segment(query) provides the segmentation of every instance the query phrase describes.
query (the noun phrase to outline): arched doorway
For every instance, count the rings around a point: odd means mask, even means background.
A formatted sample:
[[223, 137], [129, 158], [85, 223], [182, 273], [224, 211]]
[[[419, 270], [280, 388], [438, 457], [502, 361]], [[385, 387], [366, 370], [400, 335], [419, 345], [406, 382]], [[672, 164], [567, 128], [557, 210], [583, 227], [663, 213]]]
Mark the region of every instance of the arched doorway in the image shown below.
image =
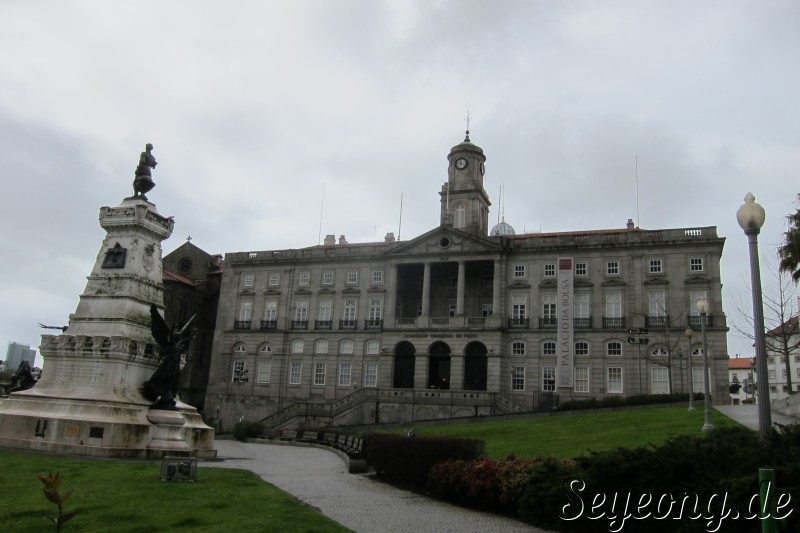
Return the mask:
[[474, 390], [483, 391], [487, 390], [487, 371], [488, 363], [486, 346], [478, 341], [468, 344], [465, 350], [464, 385], [464, 390]]
[[414, 346], [408, 342], [401, 342], [396, 346], [394, 359], [393, 388], [414, 388], [415, 351]]
[[449, 390], [450, 386], [450, 370], [451, 360], [450, 355], [451, 351], [449, 346], [443, 342], [436, 342], [430, 347], [428, 381], [428, 388]]

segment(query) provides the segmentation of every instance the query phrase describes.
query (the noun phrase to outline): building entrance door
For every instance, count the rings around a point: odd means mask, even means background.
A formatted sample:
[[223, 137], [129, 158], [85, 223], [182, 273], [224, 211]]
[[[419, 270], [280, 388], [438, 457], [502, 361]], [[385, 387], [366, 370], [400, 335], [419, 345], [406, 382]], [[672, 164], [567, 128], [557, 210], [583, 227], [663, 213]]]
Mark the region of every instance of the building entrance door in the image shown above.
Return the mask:
[[428, 388], [437, 389], [449, 390], [450, 386], [450, 368], [451, 364], [450, 357], [450, 348], [446, 343], [438, 342], [431, 346], [429, 359]]
[[464, 389], [483, 391], [487, 390], [487, 370], [488, 364], [486, 346], [479, 342], [473, 342], [466, 347], [465, 354], [464, 381]]

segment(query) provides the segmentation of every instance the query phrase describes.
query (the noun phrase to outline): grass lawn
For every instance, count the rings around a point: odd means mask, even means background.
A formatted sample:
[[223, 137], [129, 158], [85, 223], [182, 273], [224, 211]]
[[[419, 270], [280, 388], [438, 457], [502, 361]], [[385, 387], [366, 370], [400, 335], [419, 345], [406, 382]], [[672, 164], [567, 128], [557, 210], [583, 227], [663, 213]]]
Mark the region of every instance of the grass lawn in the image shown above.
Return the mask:
[[37, 473], [61, 471], [61, 493], [75, 490], [64, 506], [65, 512], [77, 511], [77, 516], [64, 525], [62, 532], [170, 532], [175, 531], [198, 532], [344, 532], [348, 530], [249, 472], [240, 470], [211, 468], [198, 468], [196, 481], [192, 483], [160, 482], [160, 462], [85, 459], [0, 450], [0, 524], [0, 531], [11, 533], [55, 532], [55, 526], [42, 517], [55, 514], [57, 507], [45, 499]]
[[[604, 451], [621, 447], [632, 448], [662, 443], [670, 436], [681, 434], [700, 434], [704, 421], [702, 402], [695, 411], [689, 412], [686, 407], [667, 407], [608, 412], [580, 413], [517, 420], [422, 427], [415, 428], [419, 436], [446, 436], [476, 438], [486, 441], [486, 452], [491, 458], [501, 459], [512, 453], [520, 457], [533, 457], [547, 455], [565, 458], [572, 458], [593, 451]], [[716, 427], [735, 426], [739, 423], [713, 410], [713, 422]]]

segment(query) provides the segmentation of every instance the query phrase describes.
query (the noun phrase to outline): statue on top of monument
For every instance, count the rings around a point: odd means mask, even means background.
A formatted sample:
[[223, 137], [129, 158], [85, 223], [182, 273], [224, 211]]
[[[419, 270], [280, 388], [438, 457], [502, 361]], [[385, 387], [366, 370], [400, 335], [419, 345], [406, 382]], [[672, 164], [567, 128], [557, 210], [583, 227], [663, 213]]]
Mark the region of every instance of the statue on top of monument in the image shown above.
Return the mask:
[[15, 392], [30, 389], [35, 385], [37, 381], [33, 373], [30, 363], [27, 361], [23, 360], [16, 371], [11, 377], [11, 381], [9, 382], [0, 384], [0, 388], [2, 388], [5, 395]]
[[190, 339], [195, 331], [188, 329], [195, 317], [190, 318], [182, 329], [169, 328], [155, 305], [151, 305], [150, 312], [152, 321], [151, 326], [152, 335], [160, 347], [161, 363], [149, 380], [145, 381], [143, 385], [145, 398], [154, 402], [150, 408], [160, 409], [175, 410], [181, 364], [181, 357], [188, 347]]
[[152, 170], [156, 167], [157, 163], [152, 153], [153, 147], [152, 143], [146, 143], [145, 152], [141, 153], [138, 165], [135, 171], [135, 176], [133, 184], [134, 194], [134, 198], [140, 197], [147, 201], [145, 194], [154, 188], [155, 184], [152, 178]]

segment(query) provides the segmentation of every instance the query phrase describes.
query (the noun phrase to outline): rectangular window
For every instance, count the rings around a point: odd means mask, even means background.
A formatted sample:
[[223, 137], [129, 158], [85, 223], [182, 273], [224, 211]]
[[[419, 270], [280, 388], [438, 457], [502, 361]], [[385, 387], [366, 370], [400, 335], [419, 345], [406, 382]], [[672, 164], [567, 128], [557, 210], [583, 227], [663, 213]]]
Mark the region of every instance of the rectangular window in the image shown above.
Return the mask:
[[546, 366], [542, 368], [542, 392], [555, 392], [556, 388], [556, 384], [555, 367], [551, 366]]
[[669, 394], [669, 383], [668, 368], [659, 366], [651, 368], [651, 384], [652, 394]]
[[576, 262], [574, 268], [574, 272], [576, 276], [587, 276], [588, 272], [587, 262]]
[[239, 382], [240, 377], [244, 375], [245, 369], [245, 360], [234, 360], [233, 363], [233, 372], [231, 378], [232, 382]]
[[371, 339], [366, 342], [365, 353], [368, 355], [377, 355], [380, 350], [380, 344], [378, 340]]
[[589, 367], [574, 367], [574, 388], [575, 392], [581, 392], [586, 393], [590, 392], [589, 383]]
[[371, 321], [378, 321], [382, 319], [382, 314], [383, 298], [370, 298], [369, 303], [369, 312], [368, 319]]
[[776, 375], [776, 374], [774, 369], [771, 369], [768, 371], [769, 375], [769, 379], [770, 379], [774, 380]]
[[484, 279], [484, 288], [492, 288], [493, 286], [493, 277], [491, 276], [485, 276]]
[[523, 342], [513, 342], [512, 345], [512, 349], [511, 351], [512, 355], [516, 355], [523, 356], [525, 355], [525, 343]]
[[544, 319], [555, 320], [557, 319], [556, 310], [556, 306], [557, 296], [553, 294], [551, 295], [542, 295], [542, 316]]
[[589, 344], [583, 341], [575, 342], [575, 356], [587, 356], [589, 353]]
[[347, 284], [350, 285], [354, 285], [358, 284], [358, 271], [348, 271], [347, 274]]
[[556, 354], [556, 343], [551, 341], [542, 343], [542, 355], [551, 356]]
[[253, 287], [254, 285], [254, 274], [245, 274], [244, 277], [244, 287]]
[[691, 272], [701, 272], [704, 270], [703, 259], [702, 257], [693, 257], [689, 259], [689, 266]]
[[457, 277], [453, 277], [450, 281], [450, 285], [451, 289], [457, 289], [458, 285], [458, 279]]
[[493, 309], [492, 304], [484, 303], [482, 304], [481, 305], [481, 316], [484, 318], [488, 317], [493, 314], [492, 313]]
[[334, 273], [331, 271], [325, 271], [322, 275], [322, 284], [325, 285], [332, 285], [334, 280]]
[[373, 362], [369, 362], [365, 364], [364, 386], [369, 387], [377, 387], [377, 376], [378, 364]]
[[314, 374], [314, 385], [325, 385], [326, 367], [326, 363], [315, 363]]
[[448, 316], [450, 317], [454, 317], [456, 316], [457, 306], [456, 304], [449, 304], [448, 307]]
[[526, 270], [525, 265], [514, 265], [514, 270], [513, 277], [516, 278], [524, 278], [526, 275]]
[[692, 369], [692, 382], [693, 392], [696, 393], [704, 391], [704, 386], [703, 369], [702, 364], [699, 367], [695, 365]]
[[268, 281], [268, 285], [274, 287], [274, 286], [278, 286], [280, 281], [280, 274], [278, 273], [270, 273], [269, 276]]
[[320, 300], [319, 305], [319, 309], [318, 320], [325, 322], [331, 320], [332, 304], [332, 300]]
[[590, 318], [590, 293], [580, 293], [578, 294], [574, 294], [573, 299], [573, 317], [576, 318], [586, 319]]
[[263, 361], [259, 361], [257, 369], [257, 383], [269, 383], [270, 379], [270, 372], [271, 362], [267, 360]]
[[525, 391], [525, 366], [511, 366], [511, 391]]
[[608, 318], [622, 318], [622, 292], [611, 292], [605, 294], [605, 316]]
[[299, 285], [308, 285], [310, 282], [310, 273], [308, 272], [300, 272], [299, 275]]
[[384, 272], [381, 270], [376, 270], [372, 272], [372, 282], [375, 284], [382, 284], [383, 282], [383, 276]]
[[302, 354], [304, 350], [304, 341], [301, 339], [293, 339], [291, 342], [291, 353], [296, 354]]
[[649, 274], [658, 274], [663, 273], [663, 268], [662, 259], [649, 259]]
[[690, 291], [689, 295], [690, 297], [690, 307], [689, 314], [692, 316], [699, 316], [700, 314], [697, 305], [698, 302], [702, 300], [707, 300], [707, 291], [703, 290], [696, 290], [694, 291]]
[[351, 363], [347, 362], [342, 362], [344, 363], [340, 363], [339, 374], [339, 386], [351, 386]]
[[293, 385], [299, 385], [301, 382], [301, 376], [302, 362], [291, 362], [290, 367], [290, 376], [289, 383]]
[[523, 320], [527, 317], [526, 306], [527, 295], [517, 295], [512, 297], [512, 319], [516, 321], [519, 320]]
[[649, 303], [649, 317], [667, 317], [666, 308], [666, 295], [665, 291], [649, 291], [648, 295]]
[[543, 274], [545, 278], [554, 277], [555, 277], [556, 274], [555, 263], [548, 263], [544, 264]]
[[308, 301], [298, 301], [296, 305], [295, 320], [300, 322], [304, 322], [308, 320]]
[[609, 276], [616, 276], [620, 275], [620, 266], [619, 261], [607, 261], [606, 266], [606, 274]]
[[345, 299], [343, 313], [343, 320], [348, 321], [356, 321], [357, 312], [357, 299]]
[[252, 302], [243, 302], [240, 307], [239, 320], [242, 321], [250, 321], [252, 317]]
[[277, 320], [277, 300], [268, 300], [265, 304], [264, 320], [272, 322]]
[[609, 367], [607, 370], [607, 393], [623, 393], [623, 369], [620, 367]]

